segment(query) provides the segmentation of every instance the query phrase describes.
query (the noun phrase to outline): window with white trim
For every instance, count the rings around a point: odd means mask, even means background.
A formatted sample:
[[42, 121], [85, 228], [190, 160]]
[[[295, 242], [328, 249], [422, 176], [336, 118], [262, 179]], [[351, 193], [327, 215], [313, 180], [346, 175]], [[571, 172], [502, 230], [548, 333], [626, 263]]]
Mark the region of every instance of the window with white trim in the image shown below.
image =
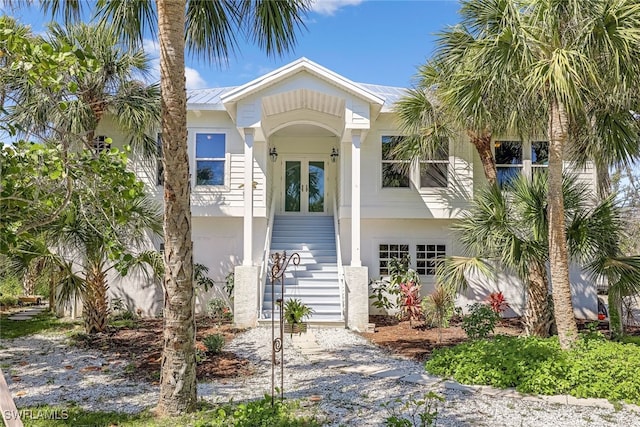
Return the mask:
[[522, 146], [522, 141], [495, 141], [495, 157], [497, 173], [497, 180], [500, 187], [503, 187], [522, 172], [523, 167]]
[[382, 188], [408, 188], [410, 185], [410, 160], [402, 160], [396, 159], [393, 153], [394, 148], [402, 141], [403, 136], [381, 136], [381, 154]]
[[162, 134], [157, 132], [156, 149], [156, 186], [160, 186], [164, 185], [164, 172], [163, 157], [163, 153]]
[[424, 159], [419, 161], [420, 172], [420, 188], [447, 187], [448, 183], [448, 175], [449, 153], [448, 143], [446, 142], [437, 147], [430, 159]]
[[532, 175], [537, 173], [541, 173], [545, 172], [548, 167], [549, 153], [549, 145], [548, 141], [531, 141], [531, 161]]
[[416, 247], [416, 272], [420, 275], [435, 275], [438, 265], [446, 256], [446, 245], [442, 244], [418, 244]]
[[92, 145], [93, 150], [97, 153], [101, 153], [101, 152], [110, 148], [111, 142], [111, 138], [108, 137], [104, 135], [95, 136]]
[[379, 274], [383, 276], [389, 275], [389, 262], [395, 258], [400, 259], [406, 258], [410, 255], [409, 250], [409, 245], [405, 244], [379, 244]]
[[226, 160], [225, 156], [226, 150], [226, 135], [223, 133], [196, 133], [195, 138], [195, 149], [196, 153], [195, 158], [196, 168], [196, 185], [213, 185], [217, 186], [224, 185], [225, 181], [225, 166]]

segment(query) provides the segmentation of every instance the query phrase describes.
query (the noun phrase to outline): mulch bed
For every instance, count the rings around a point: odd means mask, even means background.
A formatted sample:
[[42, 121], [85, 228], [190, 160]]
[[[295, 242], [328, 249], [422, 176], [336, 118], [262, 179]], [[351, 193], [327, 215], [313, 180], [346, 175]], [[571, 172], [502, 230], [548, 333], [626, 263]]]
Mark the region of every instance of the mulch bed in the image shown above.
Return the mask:
[[[460, 326], [460, 322], [454, 319], [448, 328], [441, 329], [429, 327], [422, 322], [416, 322], [400, 321], [392, 316], [374, 315], [370, 317], [370, 322], [376, 325], [374, 333], [361, 333], [365, 338], [395, 354], [420, 361], [428, 359], [434, 349], [454, 346], [467, 340], [467, 336]], [[496, 328], [495, 333], [506, 335], [520, 335], [523, 331], [520, 319], [503, 319]]]
[[[113, 328], [107, 333], [91, 335], [82, 335], [77, 341], [77, 345], [87, 348], [99, 349], [109, 356], [126, 360], [129, 364], [126, 370], [127, 376], [133, 379], [154, 382], [159, 381], [162, 356], [163, 319], [143, 319], [136, 321], [136, 328]], [[224, 351], [215, 355], [209, 355], [197, 365], [197, 380], [211, 380], [246, 376], [252, 375], [254, 371], [249, 361], [230, 352]], [[197, 342], [201, 341], [207, 335], [218, 333], [223, 334], [227, 343], [237, 334], [242, 331], [229, 324], [218, 324], [207, 318], [198, 318], [197, 323]]]

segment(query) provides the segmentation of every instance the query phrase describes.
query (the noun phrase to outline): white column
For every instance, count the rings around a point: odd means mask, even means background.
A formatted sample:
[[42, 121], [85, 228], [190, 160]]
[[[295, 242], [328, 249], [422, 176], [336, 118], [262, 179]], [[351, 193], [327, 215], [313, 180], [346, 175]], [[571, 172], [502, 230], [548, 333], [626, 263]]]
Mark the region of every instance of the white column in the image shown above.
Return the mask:
[[243, 266], [253, 266], [253, 261], [252, 257], [253, 253], [253, 170], [254, 156], [253, 151], [255, 130], [252, 128], [244, 128], [244, 212], [243, 235]]
[[361, 130], [351, 130], [352, 142], [352, 155], [351, 168], [352, 172], [351, 201], [351, 246], [352, 250], [351, 257], [351, 266], [358, 267], [362, 266], [361, 259], [361, 227], [360, 223], [361, 219], [361, 163], [360, 155], [361, 139]]

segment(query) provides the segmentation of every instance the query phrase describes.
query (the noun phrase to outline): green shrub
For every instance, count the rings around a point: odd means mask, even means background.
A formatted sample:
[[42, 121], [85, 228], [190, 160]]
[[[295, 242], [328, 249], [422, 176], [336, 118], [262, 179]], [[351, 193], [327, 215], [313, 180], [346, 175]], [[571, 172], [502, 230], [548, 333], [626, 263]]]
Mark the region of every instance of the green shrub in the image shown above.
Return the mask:
[[520, 392], [538, 394], [568, 394], [578, 397], [605, 398], [611, 400], [623, 400], [636, 404], [640, 404], [640, 349], [637, 345], [598, 340], [589, 340], [578, 344], [573, 350], [561, 351], [557, 338], [512, 337], [498, 336], [491, 340], [480, 340], [461, 344], [452, 348], [435, 350], [430, 360], [425, 363], [427, 371], [434, 374], [453, 378], [461, 383], [489, 385], [501, 388], [514, 387]]
[[1, 295], [0, 298], [0, 306], [6, 307], [10, 307], [17, 306], [18, 304], [18, 299], [16, 296], [10, 295]]
[[470, 312], [462, 318], [462, 328], [470, 339], [480, 339], [485, 338], [492, 334], [499, 319], [500, 315], [492, 309], [490, 305], [481, 303], [475, 303], [470, 308]]
[[385, 420], [385, 426], [392, 427], [410, 427], [417, 426], [422, 427], [435, 426], [437, 422], [438, 412], [438, 406], [445, 400], [444, 397], [430, 390], [422, 399], [418, 399], [411, 395], [401, 398], [396, 399], [391, 402], [382, 404], [382, 407], [386, 409], [389, 415]]
[[213, 298], [207, 302], [207, 313], [210, 318], [218, 322], [231, 321], [233, 317], [231, 310], [223, 299], [219, 298]]
[[214, 334], [208, 335], [203, 339], [203, 343], [207, 349], [207, 353], [212, 354], [217, 354], [221, 352], [225, 344], [225, 337], [221, 334], [218, 333]]

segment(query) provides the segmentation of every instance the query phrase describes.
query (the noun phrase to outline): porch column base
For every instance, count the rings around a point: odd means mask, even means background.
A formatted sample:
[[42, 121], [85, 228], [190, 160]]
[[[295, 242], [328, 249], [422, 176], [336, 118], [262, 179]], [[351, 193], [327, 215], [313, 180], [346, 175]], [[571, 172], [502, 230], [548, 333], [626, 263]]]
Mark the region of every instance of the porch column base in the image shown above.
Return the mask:
[[349, 329], [360, 332], [364, 332], [369, 321], [368, 274], [368, 267], [344, 266], [346, 301], [346, 325]]
[[259, 291], [259, 266], [248, 266], [242, 265], [234, 267], [234, 308], [233, 312], [234, 320], [234, 325], [239, 328], [250, 328], [257, 326], [257, 319]]

